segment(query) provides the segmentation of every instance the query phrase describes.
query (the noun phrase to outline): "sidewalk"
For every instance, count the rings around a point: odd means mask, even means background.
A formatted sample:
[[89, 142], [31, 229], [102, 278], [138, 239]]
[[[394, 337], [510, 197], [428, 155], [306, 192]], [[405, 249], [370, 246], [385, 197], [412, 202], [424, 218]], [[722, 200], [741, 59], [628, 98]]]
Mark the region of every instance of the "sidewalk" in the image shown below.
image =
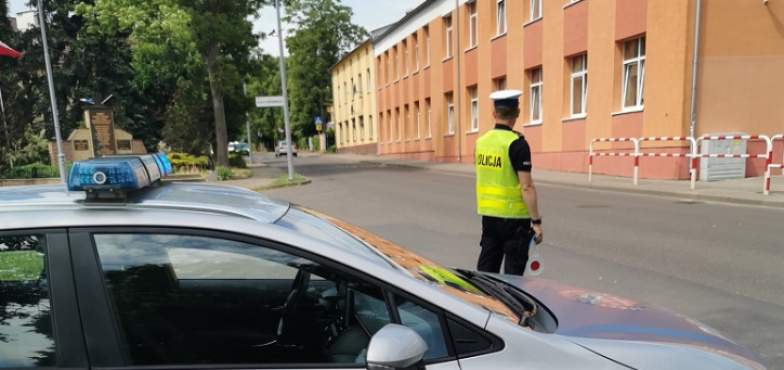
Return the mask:
[[[689, 180], [659, 180], [639, 179], [639, 185], [634, 186], [631, 178], [598, 175], [594, 174], [591, 182], [588, 182], [588, 173], [573, 173], [543, 170], [534, 168], [533, 175], [534, 182], [565, 186], [622, 192], [666, 196], [697, 201], [708, 201], [750, 205], [758, 205], [784, 208], [784, 176], [776, 176], [772, 178], [770, 195], [763, 195], [763, 177], [706, 182], [698, 180], [692, 192]], [[369, 155], [343, 154], [329, 154], [329, 157], [353, 162], [370, 163], [419, 169], [437, 172], [459, 174], [474, 176], [474, 168], [472, 164], [454, 163], [426, 162]]]

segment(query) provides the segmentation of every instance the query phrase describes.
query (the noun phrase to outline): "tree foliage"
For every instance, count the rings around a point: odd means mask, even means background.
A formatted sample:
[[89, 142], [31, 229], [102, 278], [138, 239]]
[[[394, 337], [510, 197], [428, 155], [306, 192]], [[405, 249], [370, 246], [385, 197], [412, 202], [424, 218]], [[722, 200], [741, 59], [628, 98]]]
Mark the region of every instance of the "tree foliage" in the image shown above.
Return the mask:
[[369, 35], [365, 29], [351, 22], [352, 11], [350, 7], [341, 4], [340, 0], [292, 0], [286, 10], [286, 22], [295, 25], [294, 33], [287, 36], [286, 41], [290, 55], [287, 62], [289, 95], [291, 111], [291, 123], [297, 135], [303, 137], [317, 134], [313, 122], [314, 116], [324, 116], [325, 123], [330, 120], [326, 116], [326, 107], [331, 99], [331, 75], [329, 69], [358, 44]]

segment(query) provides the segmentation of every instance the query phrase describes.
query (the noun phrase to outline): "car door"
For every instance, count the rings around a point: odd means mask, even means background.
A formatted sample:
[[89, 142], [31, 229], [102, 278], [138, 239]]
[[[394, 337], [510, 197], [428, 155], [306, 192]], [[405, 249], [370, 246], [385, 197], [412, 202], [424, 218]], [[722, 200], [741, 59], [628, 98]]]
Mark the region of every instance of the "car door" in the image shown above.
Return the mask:
[[28, 230], [0, 231], [0, 369], [28, 369], [35, 368], [58, 369], [88, 369], [88, 361], [79, 317], [66, 231], [60, 230]]
[[77, 281], [87, 282], [79, 294], [81, 311], [90, 318], [85, 327], [89, 352], [97, 367], [145, 367], [174, 366], [181, 368], [235, 368], [239, 366], [268, 369], [364, 369], [368, 344], [373, 335], [386, 324], [394, 322], [409, 326], [423, 336], [431, 350], [424, 356], [428, 369], [459, 369], [444, 314], [437, 308], [418, 305], [414, 297], [402, 298], [406, 292], [397, 292], [351, 268], [337, 264], [322, 256], [310, 255], [292, 247], [233, 235], [197, 230], [143, 228], [80, 229], [71, 234]]

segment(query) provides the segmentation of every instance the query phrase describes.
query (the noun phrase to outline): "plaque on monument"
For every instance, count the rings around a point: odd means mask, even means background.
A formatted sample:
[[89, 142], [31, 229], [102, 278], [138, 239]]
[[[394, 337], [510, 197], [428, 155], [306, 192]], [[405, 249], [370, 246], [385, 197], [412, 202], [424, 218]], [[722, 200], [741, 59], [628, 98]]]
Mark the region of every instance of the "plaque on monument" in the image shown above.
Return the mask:
[[95, 106], [88, 108], [86, 115], [88, 119], [88, 125], [91, 131], [91, 137], [94, 156], [112, 155], [117, 153], [114, 127], [113, 112], [111, 108]]

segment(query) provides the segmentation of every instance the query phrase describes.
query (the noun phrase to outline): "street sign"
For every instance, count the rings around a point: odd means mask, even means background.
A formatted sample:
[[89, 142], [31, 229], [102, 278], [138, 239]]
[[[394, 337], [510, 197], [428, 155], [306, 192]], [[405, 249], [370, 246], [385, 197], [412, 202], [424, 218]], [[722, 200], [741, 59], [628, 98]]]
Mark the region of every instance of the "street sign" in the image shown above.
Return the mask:
[[315, 117], [314, 118], [314, 124], [318, 126], [323, 124], [323, 120], [321, 116], [317, 116]]
[[260, 108], [267, 107], [280, 107], [284, 106], [284, 101], [283, 96], [256, 96], [256, 106]]
[[321, 132], [322, 130], [322, 126], [321, 124], [317, 124], [316, 127], [317, 131]]

